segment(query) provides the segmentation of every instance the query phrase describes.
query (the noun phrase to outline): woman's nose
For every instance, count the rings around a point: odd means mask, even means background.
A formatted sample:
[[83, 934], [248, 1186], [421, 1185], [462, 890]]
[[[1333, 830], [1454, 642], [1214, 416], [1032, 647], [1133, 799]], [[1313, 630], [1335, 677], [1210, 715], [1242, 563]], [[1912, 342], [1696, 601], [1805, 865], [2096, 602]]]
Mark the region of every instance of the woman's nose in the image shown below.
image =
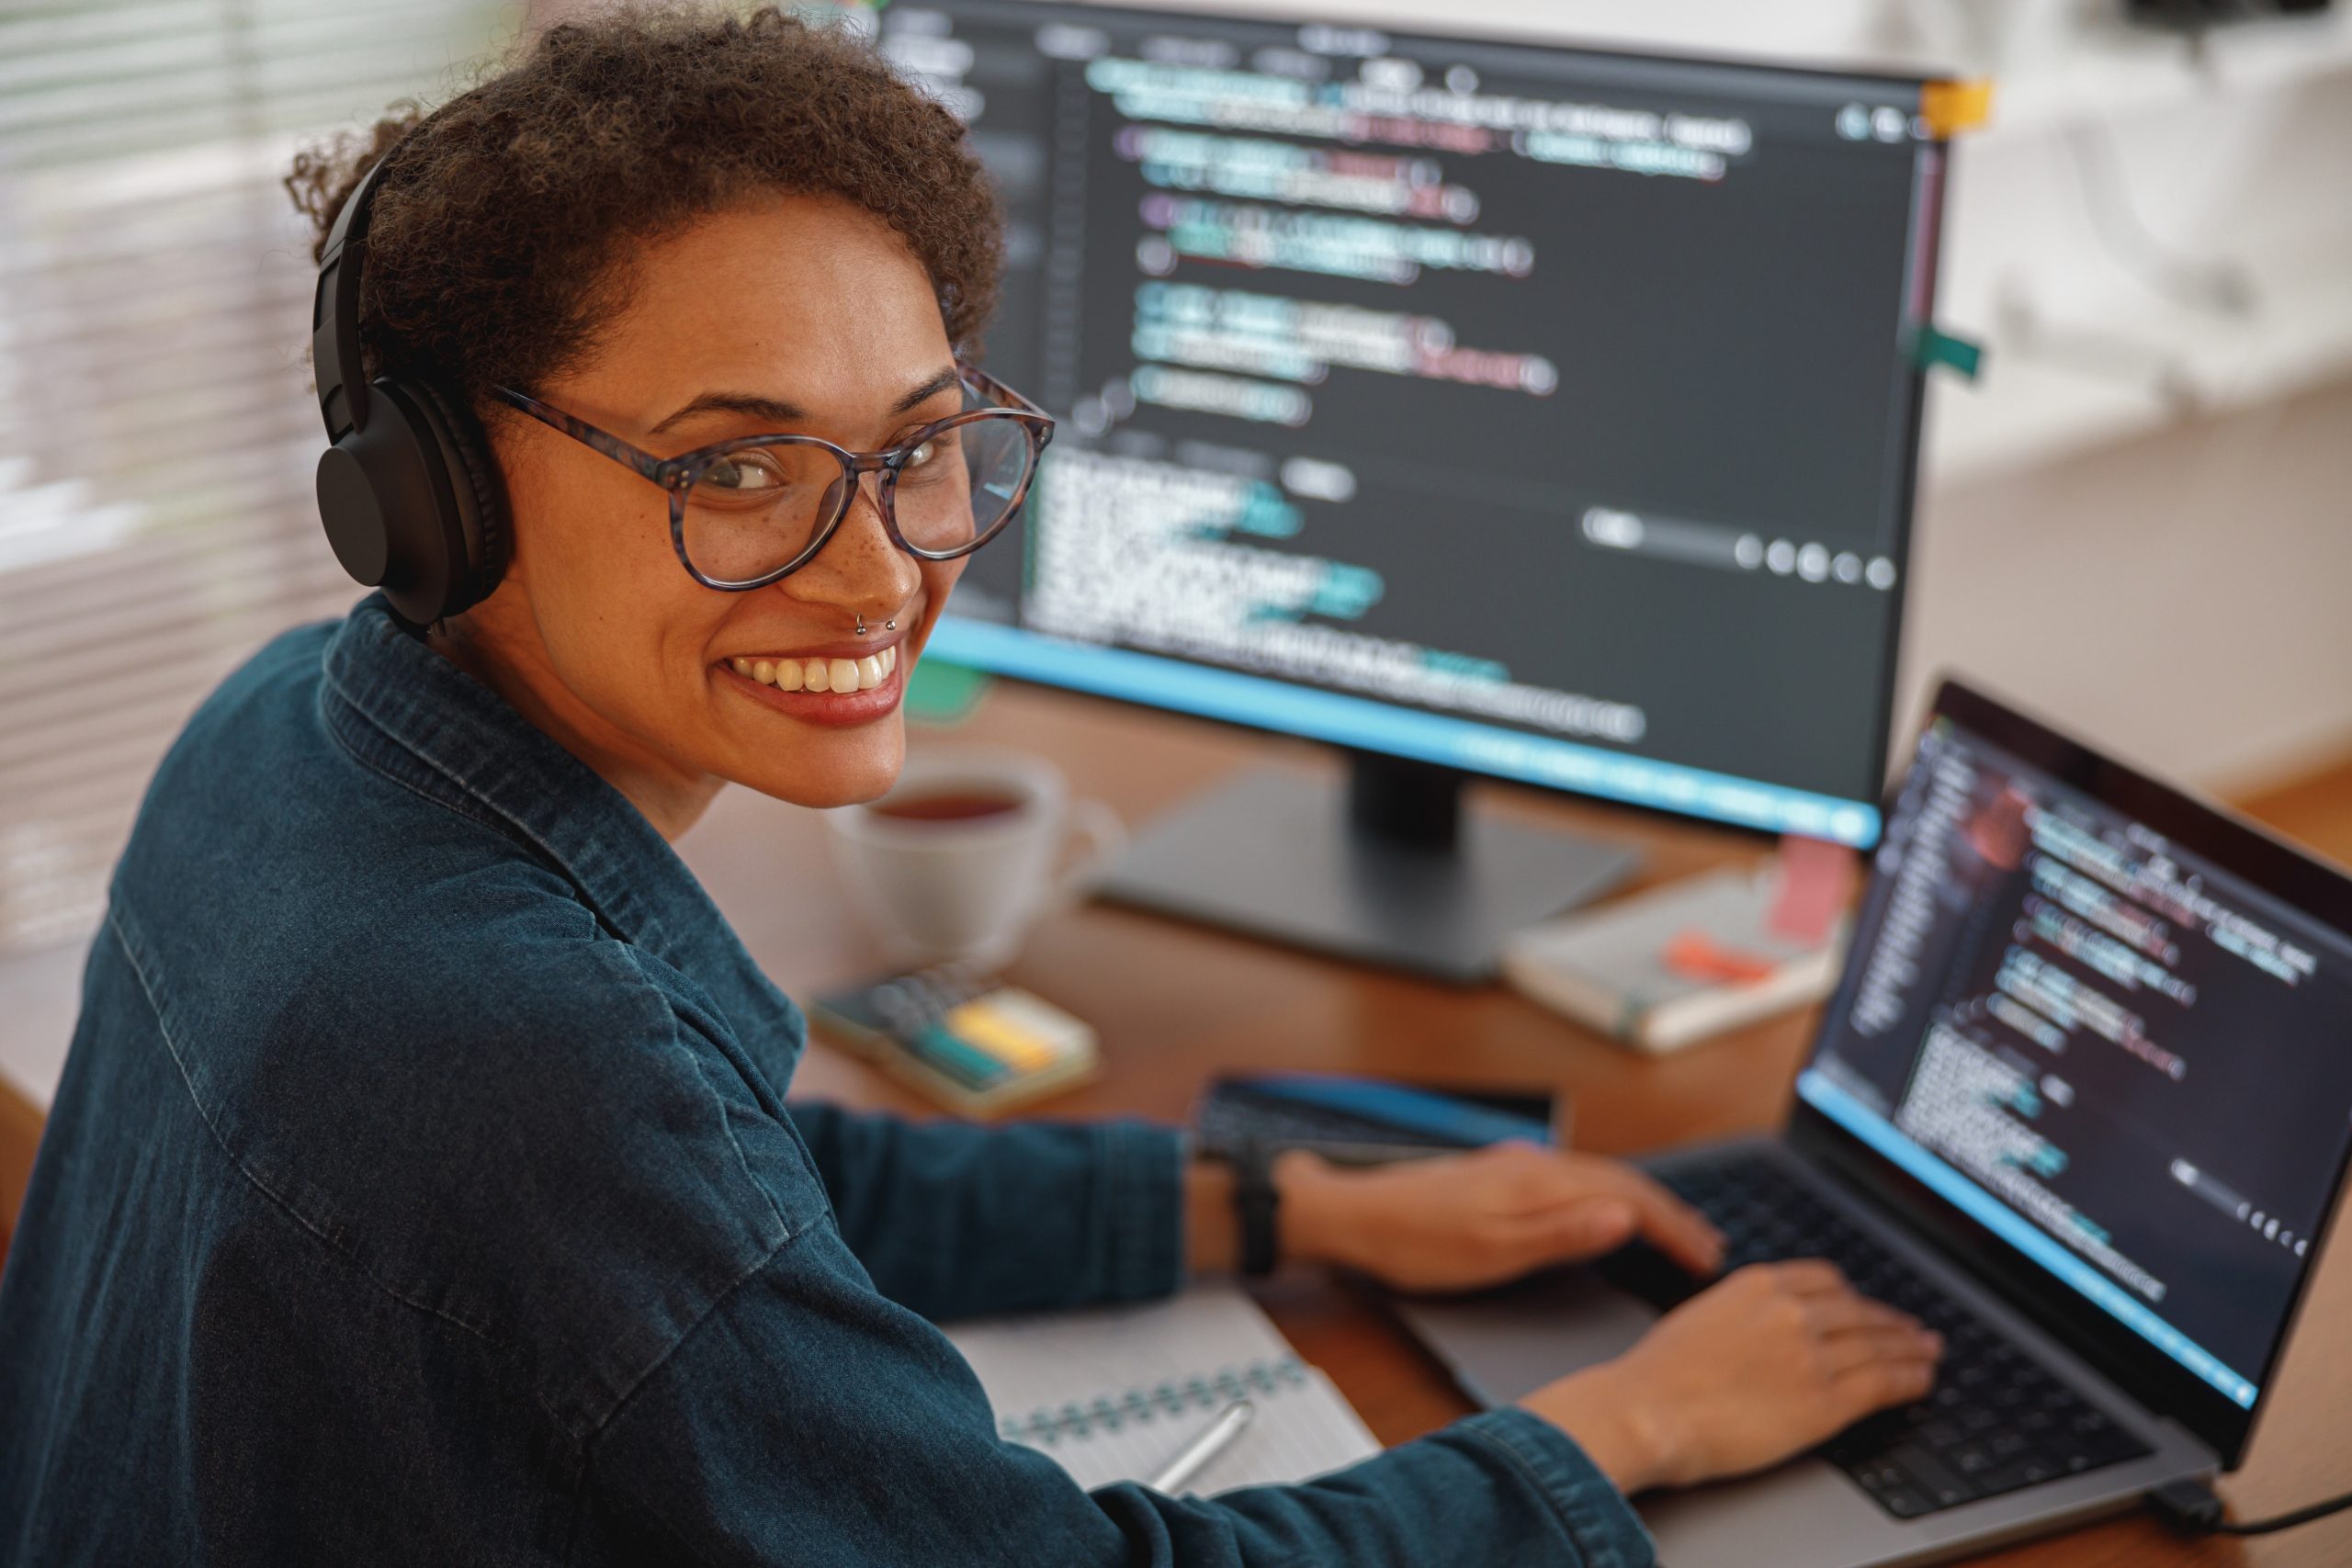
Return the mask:
[[919, 563], [896, 544], [884, 519], [880, 473], [860, 474], [847, 512], [818, 556], [786, 581], [798, 583], [797, 596], [834, 603], [870, 613], [878, 608], [885, 614], [913, 596], [921, 582]]

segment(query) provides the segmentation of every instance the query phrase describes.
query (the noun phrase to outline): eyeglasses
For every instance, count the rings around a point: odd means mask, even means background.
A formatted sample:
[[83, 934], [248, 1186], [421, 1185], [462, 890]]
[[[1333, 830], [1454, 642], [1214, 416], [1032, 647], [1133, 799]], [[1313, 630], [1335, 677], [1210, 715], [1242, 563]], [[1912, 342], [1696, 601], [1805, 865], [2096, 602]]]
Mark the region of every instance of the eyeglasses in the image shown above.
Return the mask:
[[897, 445], [873, 453], [854, 453], [812, 435], [784, 434], [737, 437], [663, 459], [512, 388], [494, 389], [503, 401], [623, 465], [668, 491], [673, 546], [688, 573], [703, 586], [725, 592], [745, 592], [775, 582], [812, 560], [838, 529], [865, 473], [876, 473], [878, 511], [892, 543], [919, 558], [944, 561], [970, 554], [1003, 530], [1022, 506], [1056, 422], [1037, 405], [973, 367], [957, 365], [965, 405], [958, 413], [924, 424]]

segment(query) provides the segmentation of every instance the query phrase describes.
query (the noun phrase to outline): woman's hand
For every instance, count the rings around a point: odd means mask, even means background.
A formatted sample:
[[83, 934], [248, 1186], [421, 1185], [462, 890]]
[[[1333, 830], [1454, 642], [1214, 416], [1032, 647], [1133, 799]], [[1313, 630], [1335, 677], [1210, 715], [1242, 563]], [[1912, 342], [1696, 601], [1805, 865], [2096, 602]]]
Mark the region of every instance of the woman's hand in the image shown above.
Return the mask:
[[1623, 1492], [1728, 1477], [1763, 1468], [1806, 1450], [1877, 1409], [1921, 1398], [1930, 1390], [1942, 1340], [1905, 1314], [1855, 1293], [1832, 1264], [1799, 1260], [1744, 1268], [1665, 1316], [1623, 1357], [1549, 1384], [1521, 1403], [1569, 1434]]
[[1283, 1249], [1289, 1256], [1355, 1268], [1395, 1288], [1411, 1291], [1464, 1290], [1506, 1281], [1544, 1267], [1601, 1256], [1639, 1236], [1697, 1274], [1709, 1276], [1721, 1265], [1723, 1239], [1704, 1219], [1652, 1179], [1621, 1162], [1522, 1143], [1503, 1143], [1472, 1152], [1366, 1168], [1340, 1168], [1304, 1151], [1286, 1152], [1274, 1162]]

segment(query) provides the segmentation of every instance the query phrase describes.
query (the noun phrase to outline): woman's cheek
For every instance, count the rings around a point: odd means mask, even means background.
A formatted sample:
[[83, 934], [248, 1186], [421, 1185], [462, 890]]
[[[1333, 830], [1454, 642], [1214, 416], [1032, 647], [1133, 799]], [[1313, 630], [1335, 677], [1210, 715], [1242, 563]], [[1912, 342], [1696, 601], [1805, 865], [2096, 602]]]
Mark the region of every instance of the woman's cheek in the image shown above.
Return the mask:
[[922, 568], [924, 601], [922, 620], [910, 639], [918, 655], [927, 643], [939, 616], [944, 612], [950, 596], [965, 568], [965, 558], [943, 562], [923, 562]]

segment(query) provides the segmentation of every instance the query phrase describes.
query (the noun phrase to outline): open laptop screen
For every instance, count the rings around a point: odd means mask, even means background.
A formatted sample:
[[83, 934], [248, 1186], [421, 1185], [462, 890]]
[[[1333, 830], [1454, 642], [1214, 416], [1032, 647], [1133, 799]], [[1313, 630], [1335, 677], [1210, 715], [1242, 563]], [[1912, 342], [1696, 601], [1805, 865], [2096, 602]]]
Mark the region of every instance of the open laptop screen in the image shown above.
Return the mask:
[[[1800, 1098], [2245, 1412], [2256, 1404], [2332, 1203], [2352, 1138], [2352, 940], [2276, 892], [2278, 865], [2340, 905], [2343, 880], [2228, 818], [2027, 725], [1972, 694], [1948, 687], [1893, 811], [1845, 976], [1797, 1090]], [[1981, 712], [2042, 767], [1972, 728], [1956, 713]], [[2191, 845], [2220, 847], [2228, 866]]]

